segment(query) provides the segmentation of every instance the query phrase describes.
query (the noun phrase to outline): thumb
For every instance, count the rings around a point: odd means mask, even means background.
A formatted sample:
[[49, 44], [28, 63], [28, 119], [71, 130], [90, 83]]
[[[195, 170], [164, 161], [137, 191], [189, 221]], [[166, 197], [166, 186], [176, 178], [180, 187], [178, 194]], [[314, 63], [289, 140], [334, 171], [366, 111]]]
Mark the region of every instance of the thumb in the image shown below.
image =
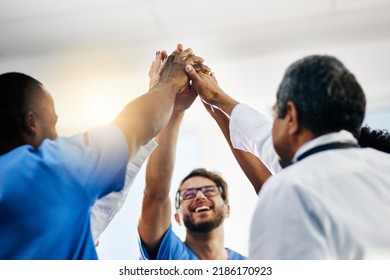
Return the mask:
[[188, 64], [188, 65], [185, 66], [185, 71], [186, 69], [187, 74], [191, 80], [195, 82], [199, 80], [199, 77], [195, 70], [192, 66]]

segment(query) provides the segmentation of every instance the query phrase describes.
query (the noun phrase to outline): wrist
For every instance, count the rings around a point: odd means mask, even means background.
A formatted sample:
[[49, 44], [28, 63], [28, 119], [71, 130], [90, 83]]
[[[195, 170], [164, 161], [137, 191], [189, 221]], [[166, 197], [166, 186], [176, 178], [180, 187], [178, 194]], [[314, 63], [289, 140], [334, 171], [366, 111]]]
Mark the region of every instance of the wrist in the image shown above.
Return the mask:
[[[175, 94], [181, 91], [185, 88], [186, 84], [185, 82], [180, 82], [178, 78], [168, 78], [161, 81], [161, 79], [158, 83], [158, 85], [164, 88], [170, 92]], [[187, 82], [188, 84], [188, 79]]]
[[231, 112], [236, 105], [240, 103], [234, 99], [230, 96], [224, 92], [222, 92], [217, 94], [216, 93], [215, 98], [213, 104], [219, 108], [225, 113], [230, 116]]
[[174, 109], [171, 115], [171, 119], [178, 119], [183, 117], [185, 113], [185, 110], [176, 110]]
[[158, 83], [154, 86], [159, 88], [161, 89], [165, 91], [163, 92], [176, 93], [174, 88], [176, 88], [173, 80], [171, 79], [166, 79], [162, 81], [160, 81], [162, 80], [158, 81]]

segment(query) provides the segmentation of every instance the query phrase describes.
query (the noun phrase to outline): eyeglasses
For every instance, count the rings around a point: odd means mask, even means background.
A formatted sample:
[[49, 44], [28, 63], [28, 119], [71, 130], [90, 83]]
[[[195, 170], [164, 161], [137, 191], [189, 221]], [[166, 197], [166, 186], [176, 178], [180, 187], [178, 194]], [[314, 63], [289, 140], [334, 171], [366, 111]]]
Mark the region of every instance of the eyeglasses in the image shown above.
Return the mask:
[[181, 190], [178, 190], [176, 194], [176, 200], [177, 208], [180, 203], [180, 201], [194, 198], [197, 194], [198, 191], [201, 191], [206, 197], [210, 197], [215, 196], [220, 193], [224, 193], [221, 187], [216, 185], [206, 185], [208, 186], [203, 186], [194, 188], [190, 188]]

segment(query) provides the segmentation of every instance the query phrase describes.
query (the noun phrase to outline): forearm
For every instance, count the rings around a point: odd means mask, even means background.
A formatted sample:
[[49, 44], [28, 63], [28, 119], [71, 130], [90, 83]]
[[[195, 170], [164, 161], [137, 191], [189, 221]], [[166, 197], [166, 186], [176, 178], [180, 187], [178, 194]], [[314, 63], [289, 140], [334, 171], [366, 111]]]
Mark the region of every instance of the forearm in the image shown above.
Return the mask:
[[148, 159], [146, 170], [146, 184], [144, 192], [141, 215], [138, 226], [138, 231], [143, 242], [148, 250], [150, 255], [156, 254], [163, 235], [168, 228], [171, 220], [171, 201], [169, 195], [173, 170], [175, 162], [176, 145], [180, 126], [184, 113], [179, 114], [173, 113], [171, 118], [167, 125], [156, 138], [158, 145]]
[[174, 102], [177, 91], [173, 84], [165, 83], [163, 84], [158, 84], [147, 93], [135, 99], [127, 105], [113, 122], [116, 125], [121, 129], [125, 136], [129, 147], [129, 156], [132, 156], [138, 149], [141, 146], [150, 140], [158, 134], [168, 121], [172, 112]]
[[272, 175], [269, 170], [258, 157], [248, 152], [234, 148], [231, 141], [230, 137], [229, 122], [229, 118], [221, 112], [219, 112], [214, 115], [214, 119], [215, 119], [225, 138], [234, 156], [241, 168], [251, 183], [256, 193], [259, 193], [260, 190], [265, 181]]
[[169, 195], [170, 187], [175, 163], [176, 153], [176, 148], [180, 126], [185, 112], [179, 113], [174, 112], [171, 117], [171, 118], [166, 126], [155, 139], [158, 144], [148, 160], [146, 168], [146, 182], [145, 195], [152, 196], [150, 195], [157, 196], [155, 199], [163, 199]]
[[214, 95], [214, 97], [212, 101], [211, 100], [211, 104], [217, 107], [230, 116], [231, 113], [233, 109], [239, 102], [234, 99], [230, 96], [224, 92], [221, 91]]

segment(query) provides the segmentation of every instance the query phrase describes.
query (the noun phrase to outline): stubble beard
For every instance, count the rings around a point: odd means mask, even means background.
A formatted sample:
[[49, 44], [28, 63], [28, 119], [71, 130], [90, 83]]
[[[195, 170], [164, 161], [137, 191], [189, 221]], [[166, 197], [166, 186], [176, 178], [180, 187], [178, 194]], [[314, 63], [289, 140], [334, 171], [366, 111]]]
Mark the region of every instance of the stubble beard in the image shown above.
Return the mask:
[[183, 221], [185, 226], [189, 231], [197, 233], [208, 233], [212, 231], [214, 229], [218, 227], [223, 223], [224, 219], [223, 211], [218, 211], [218, 212], [215, 218], [211, 221], [206, 222], [196, 223], [191, 215], [187, 215], [183, 217]]

